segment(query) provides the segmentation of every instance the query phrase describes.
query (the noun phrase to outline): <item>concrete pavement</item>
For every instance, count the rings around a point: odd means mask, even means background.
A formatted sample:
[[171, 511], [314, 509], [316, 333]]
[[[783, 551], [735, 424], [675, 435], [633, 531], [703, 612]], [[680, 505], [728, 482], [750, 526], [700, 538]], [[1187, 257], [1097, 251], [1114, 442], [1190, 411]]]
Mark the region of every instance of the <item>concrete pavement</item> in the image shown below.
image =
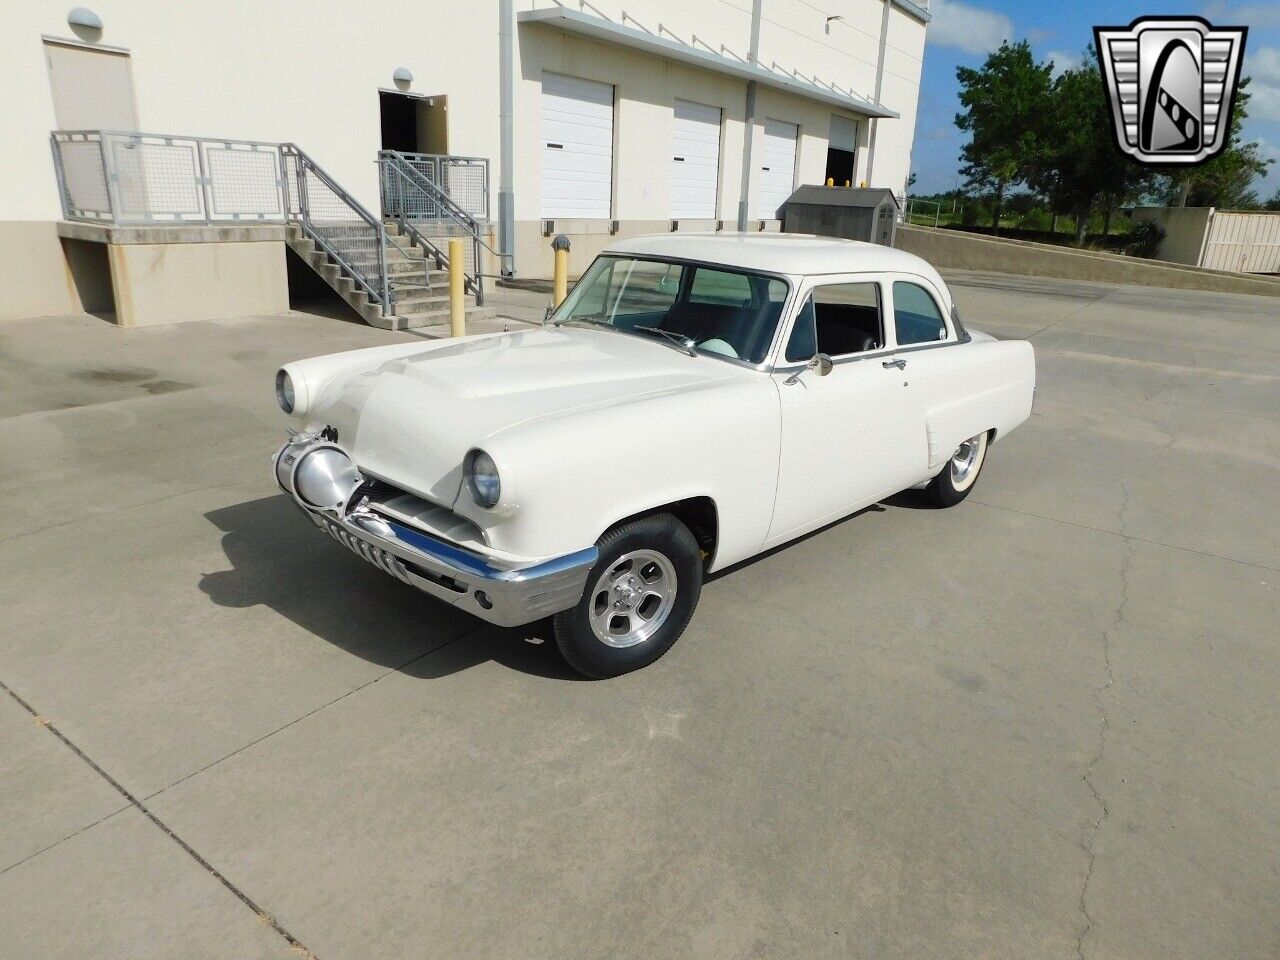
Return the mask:
[[[1280, 325], [1271, 299], [965, 273], [950, 277], [966, 322], [1000, 336], [1033, 336], [1040, 369], [1035, 415], [991, 453], [974, 495], [953, 511], [926, 510], [904, 495], [709, 582], [689, 632], [651, 669], [600, 684], [573, 680], [550, 647], [548, 624], [499, 631], [416, 594], [318, 536], [275, 491], [266, 460], [282, 433], [270, 376], [283, 360], [407, 337], [311, 314], [122, 331], [89, 317], [0, 323], [0, 610], [0, 856], [0, 940], [15, 957], [770, 957], [1266, 957], [1280, 953], [1280, 705], [1280, 484]], [[490, 297], [504, 312], [536, 320], [546, 296], [498, 289]]]

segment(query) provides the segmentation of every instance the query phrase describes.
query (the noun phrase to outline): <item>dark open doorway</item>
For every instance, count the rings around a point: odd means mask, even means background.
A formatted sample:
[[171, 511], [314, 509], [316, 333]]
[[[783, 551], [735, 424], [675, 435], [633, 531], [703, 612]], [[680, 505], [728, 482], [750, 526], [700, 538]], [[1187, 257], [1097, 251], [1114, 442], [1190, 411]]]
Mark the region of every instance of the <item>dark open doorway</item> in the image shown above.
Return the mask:
[[443, 96], [427, 97], [380, 91], [381, 149], [412, 153], [448, 154], [447, 121], [447, 98]]

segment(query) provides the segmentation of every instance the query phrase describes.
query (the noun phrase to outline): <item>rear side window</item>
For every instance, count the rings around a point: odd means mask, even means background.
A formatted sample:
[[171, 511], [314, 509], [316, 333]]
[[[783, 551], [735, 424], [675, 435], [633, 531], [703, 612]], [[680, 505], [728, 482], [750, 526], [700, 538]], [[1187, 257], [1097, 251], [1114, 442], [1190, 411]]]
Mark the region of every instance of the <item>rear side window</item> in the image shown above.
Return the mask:
[[741, 307], [751, 304], [751, 288], [749, 276], [741, 273], [733, 273], [701, 267], [696, 267], [688, 298], [690, 303], [710, 304]]
[[844, 283], [819, 286], [814, 289], [796, 319], [785, 355], [787, 362], [800, 362], [810, 359], [816, 352], [836, 357], [876, 350], [885, 345], [878, 283]]
[[914, 283], [898, 281], [893, 284], [895, 330], [898, 346], [937, 342], [947, 338], [946, 326], [940, 311], [932, 296], [922, 287]]

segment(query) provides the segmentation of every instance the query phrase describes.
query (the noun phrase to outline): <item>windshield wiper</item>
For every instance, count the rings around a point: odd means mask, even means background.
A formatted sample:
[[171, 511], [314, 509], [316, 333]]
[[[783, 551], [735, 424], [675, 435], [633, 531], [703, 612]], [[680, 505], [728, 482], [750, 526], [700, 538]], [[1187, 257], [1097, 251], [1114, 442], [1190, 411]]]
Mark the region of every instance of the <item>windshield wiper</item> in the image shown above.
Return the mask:
[[555, 321], [553, 325], [558, 326], [576, 322], [581, 323], [585, 323], [597, 326], [613, 326], [606, 320], [599, 317], [587, 315], [581, 316], [573, 316], [561, 319]]
[[650, 326], [636, 325], [630, 329], [659, 335], [682, 348], [690, 356], [696, 356], [696, 341], [692, 338], [673, 331]]

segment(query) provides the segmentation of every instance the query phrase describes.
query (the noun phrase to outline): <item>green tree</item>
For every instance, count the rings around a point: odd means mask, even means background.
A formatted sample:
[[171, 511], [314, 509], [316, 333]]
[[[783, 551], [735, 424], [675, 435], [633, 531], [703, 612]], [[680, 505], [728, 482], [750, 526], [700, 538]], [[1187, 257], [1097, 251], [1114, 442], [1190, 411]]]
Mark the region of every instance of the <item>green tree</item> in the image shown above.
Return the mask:
[[1263, 209], [1270, 211], [1280, 211], [1280, 189], [1277, 189], [1275, 193], [1263, 205]]
[[1184, 168], [1167, 174], [1159, 192], [1166, 204], [1172, 206], [1213, 206], [1223, 208], [1257, 208], [1258, 200], [1250, 185], [1256, 177], [1265, 175], [1272, 160], [1263, 157], [1258, 142], [1243, 140], [1242, 128], [1251, 96], [1247, 89], [1252, 78], [1244, 76], [1239, 83], [1224, 150], [1216, 157], [1198, 166]]
[[969, 190], [993, 192], [992, 228], [998, 230], [1005, 190], [1011, 185], [1024, 182], [1029, 163], [1038, 151], [1037, 135], [1051, 88], [1051, 65], [1037, 63], [1026, 40], [1013, 44], [1006, 42], [989, 55], [980, 69], [957, 67], [957, 78], [960, 84], [959, 98], [964, 111], [956, 115], [955, 122], [958, 128], [969, 133], [971, 137], [961, 150], [962, 168]]
[[1109, 107], [1102, 79], [1092, 48], [1086, 49], [1080, 68], [1063, 72], [1053, 83], [1046, 108], [1038, 120], [1037, 150], [1027, 169], [1027, 183], [1048, 198], [1055, 213], [1071, 213], [1076, 221], [1076, 245], [1083, 245], [1093, 213], [1100, 212], [1107, 227], [1116, 208], [1150, 188], [1154, 175], [1122, 153], [1114, 142], [1108, 114]]

